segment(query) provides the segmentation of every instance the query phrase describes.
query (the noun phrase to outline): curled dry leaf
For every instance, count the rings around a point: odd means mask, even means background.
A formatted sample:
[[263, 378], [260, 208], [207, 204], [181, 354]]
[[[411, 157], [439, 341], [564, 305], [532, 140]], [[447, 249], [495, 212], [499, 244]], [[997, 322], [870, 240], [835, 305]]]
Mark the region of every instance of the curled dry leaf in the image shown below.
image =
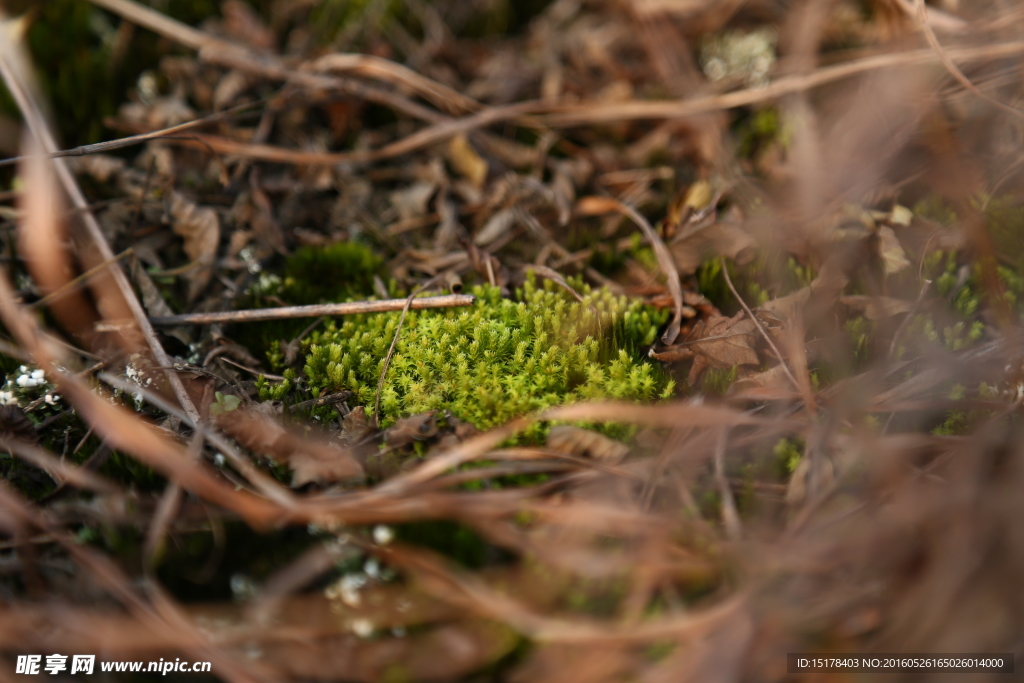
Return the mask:
[[199, 267], [191, 273], [188, 289], [188, 300], [195, 300], [211, 279], [220, 239], [220, 221], [215, 211], [207, 207], [201, 207], [177, 192], [170, 192], [169, 197], [169, 209], [174, 233], [182, 237], [184, 241], [184, 249], [189, 258]]
[[862, 314], [870, 320], [879, 320], [910, 312], [914, 307], [914, 302], [885, 296], [848, 295], [840, 297], [839, 301], [846, 306]]
[[217, 416], [217, 425], [248, 449], [268, 455], [276, 460], [288, 463], [293, 472], [292, 487], [298, 487], [311, 482], [323, 483], [361, 479], [364, 475], [363, 468], [350, 452], [325, 440], [294, 434], [265, 412], [257, 408], [253, 409], [237, 409]]
[[586, 456], [608, 463], [618, 463], [629, 453], [629, 448], [624, 444], [609, 438], [595, 431], [567, 425], [551, 427], [546, 446], [554, 450], [571, 455]]
[[513, 227], [517, 220], [517, 215], [514, 209], [510, 208], [506, 208], [496, 212], [490, 217], [480, 230], [474, 237], [474, 244], [480, 246], [484, 246], [496, 240]]
[[477, 189], [482, 188], [486, 180], [488, 172], [488, 164], [473, 148], [465, 135], [457, 135], [450, 140], [448, 147], [448, 157], [454, 169], [463, 176]]
[[688, 340], [659, 352], [651, 352], [651, 357], [663, 361], [694, 360], [688, 380], [692, 384], [696, 382], [705, 369], [710, 367], [728, 369], [738, 366], [758, 365], [760, 361], [755, 349], [758, 333], [754, 323], [742, 312], [731, 318], [720, 316], [700, 321], [694, 329]]
[[342, 424], [341, 440], [348, 445], [356, 444], [360, 442], [373, 432], [374, 428], [370, 424], [363, 406], [358, 406], [343, 417]]
[[385, 442], [389, 447], [398, 448], [418, 440], [422, 440], [435, 435], [438, 431], [435, 417], [437, 411], [429, 411], [397, 420], [393, 426], [386, 430], [384, 436]]
[[432, 180], [420, 180], [405, 188], [390, 193], [390, 201], [392, 209], [396, 212], [400, 221], [406, 221], [426, 215], [430, 199], [436, 192], [438, 184]]
[[757, 244], [753, 237], [738, 225], [730, 222], [720, 222], [687, 235], [685, 231], [680, 233], [680, 238], [670, 243], [669, 248], [681, 275], [689, 275], [695, 273], [700, 264], [706, 262], [708, 258], [720, 255], [729, 258], [739, 265], [744, 265], [756, 258]]
[[884, 267], [886, 274], [898, 273], [908, 267], [910, 263], [893, 229], [887, 226], [883, 226], [878, 229], [879, 241], [878, 248]]

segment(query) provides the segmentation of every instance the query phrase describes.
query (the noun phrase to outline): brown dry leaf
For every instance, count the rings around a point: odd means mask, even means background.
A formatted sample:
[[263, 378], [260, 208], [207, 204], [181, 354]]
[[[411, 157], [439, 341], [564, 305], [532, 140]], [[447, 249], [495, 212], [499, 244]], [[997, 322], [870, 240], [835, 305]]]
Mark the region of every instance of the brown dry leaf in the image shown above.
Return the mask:
[[547, 446], [551, 449], [571, 455], [586, 456], [608, 463], [618, 463], [628, 454], [629, 450], [628, 446], [594, 431], [568, 425], [559, 425], [551, 428], [547, 441]]
[[887, 274], [897, 273], [908, 267], [910, 263], [893, 229], [887, 226], [883, 226], [878, 229], [879, 241], [878, 248]]
[[705, 180], [700, 180], [687, 187], [681, 188], [671, 200], [666, 214], [665, 225], [674, 230], [694, 212], [708, 205], [714, 197], [714, 193], [710, 183]]
[[914, 302], [885, 296], [850, 295], [840, 297], [839, 301], [846, 306], [862, 314], [870, 320], [878, 320], [910, 312], [914, 307]]
[[507, 208], [496, 212], [490, 217], [480, 230], [474, 237], [474, 244], [481, 246], [485, 246], [501, 237], [510, 229], [514, 226], [517, 221], [517, 214], [513, 208]]
[[389, 447], [398, 448], [418, 440], [429, 438], [437, 433], [437, 427], [435, 417], [437, 411], [429, 411], [397, 420], [393, 426], [386, 430], [384, 436], [385, 442]]
[[217, 417], [217, 425], [234, 438], [243, 446], [251, 450], [266, 454], [277, 460], [288, 463], [293, 472], [292, 487], [298, 487], [311, 482], [323, 483], [361, 479], [364, 475], [363, 468], [350, 452], [325, 440], [307, 436], [300, 436], [291, 432], [265, 411], [257, 409], [239, 409], [223, 413]]
[[671, 242], [668, 246], [681, 275], [694, 274], [699, 266], [710, 258], [720, 255], [729, 258], [739, 265], [744, 265], [753, 260], [757, 252], [757, 243], [753, 237], [737, 224], [729, 222], [720, 222], [687, 235], [684, 231], [678, 240]]
[[193, 302], [206, 286], [213, 275], [213, 268], [220, 239], [220, 221], [215, 211], [207, 207], [201, 207], [177, 192], [171, 192], [169, 196], [169, 211], [173, 224], [173, 232], [184, 239], [184, 249], [189, 258], [199, 266], [196, 270], [192, 271], [188, 289], [188, 299]]
[[695, 383], [706, 368], [710, 367], [728, 369], [738, 366], [759, 364], [760, 360], [755, 350], [758, 334], [755, 324], [742, 312], [731, 318], [720, 316], [711, 318], [699, 322], [687, 341], [658, 353], [650, 353], [653, 358], [664, 361], [684, 360], [692, 357], [694, 361], [688, 380], [691, 384]]
[[390, 201], [392, 209], [397, 213], [399, 221], [406, 221], [426, 215], [430, 199], [435, 193], [439, 184], [431, 180], [419, 180], [408, 187], [390, 193]]
[[486, 180], [488, 172], [488, 164], [473, 148], [465, 135], [457, 135], [450, 140], [448, 147], [448, 157], [454, 169], [463, 176], [477, 189], [482, 188]]
[[359, 443], [374, 430], [368, 420], [363, 406], [358, 406], [343, 417], [342, 424], [341, 440], [348, 445]]

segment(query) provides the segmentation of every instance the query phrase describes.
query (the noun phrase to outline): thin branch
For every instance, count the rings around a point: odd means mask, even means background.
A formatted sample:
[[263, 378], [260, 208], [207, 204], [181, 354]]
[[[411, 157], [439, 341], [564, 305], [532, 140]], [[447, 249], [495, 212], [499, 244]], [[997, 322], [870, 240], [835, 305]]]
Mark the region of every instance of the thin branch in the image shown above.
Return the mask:
[[[102, 142], [49, 153], [43, 156], [50, 159], [69, 157], [75, 157], [107, 152], [174, 135], [177, 133], [228, 118], [242, 111], [264, 104], [267, 100], [260, 100], [236, 106], [224, 111], [167, 128], [120, 139]], [[0, 160], [0, 167], [16, 164], [24, 160], [24, 155]], [[199, 137], [185, 137], [178, 140], [192, 140], [202, 142]]]
[[[400, 311], [406, 306], [408, 299], [391, 299], [378, 301], [368, 301], [283, 307], [260, 309], [186, 314], [149, 318], [151, 324], [159, 326], [170, 326], [184, 324], [204, 324], [249, 322], [327, 316], [349, 315], [365, 313]], [[413, 310], [468, 306], [472, 305], [476, 300], [475, 296], [463, 294], [446, 295], [413, 299], [410, 306]]]

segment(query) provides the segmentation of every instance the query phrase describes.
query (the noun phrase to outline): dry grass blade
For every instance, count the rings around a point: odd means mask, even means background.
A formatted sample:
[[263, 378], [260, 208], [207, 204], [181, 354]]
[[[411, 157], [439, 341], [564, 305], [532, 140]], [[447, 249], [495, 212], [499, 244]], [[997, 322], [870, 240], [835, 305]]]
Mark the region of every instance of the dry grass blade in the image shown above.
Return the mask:
[[[265, 104], [264, 100], [239, 105], [218, 113], [203, 117], [184, 123], [159, 130], [132, 136], [125, 138], [80, 146], [75, 148], [46, 153], [40, 153], [43, 157], [51, 159], [84, 156], [92, 154], [100, 154], [144, 143], [153, 140], [170, 137], [189, 130], [208, 124], [225, 120], [237, 114]], [[0, 167], [23, 162], [27, 157], [20, 156], [6, 159], [0, 159]]]
[[0, 315], [7, 326], [31, 352], [35, 361], [48, 375], [56, 378], [60, 391], [72, 401], [83, 418], [114, 448], [122, 449], [191, 491], [236, 511], [255, 525], [265, 526], [280, 518], [280, 509], [276, 506], [237, 491], [221, 482], [186, 455], [184, 451], [155, 432], [136, 416], [122, 408], [112, 405], [94, 393], [78, 378], [59, 371], [51, 358], [39, 341], [40, 337], [34, 323], [16, 304], [5, 274], [0, 273]]
[[918, 26], [924, 34], [927, 41], [935, 52], [945, 69], [962, 85], [970, 92], [985, 101], [1017, 117], [1024, 116], [1024, 111], [1000, 101], [982, 92], [963, 72], [956, 64], [937, 38], [928, 15], [928, 9], [925, 4], [925, 0], [914, 0], [914, 7]]
[[101, 476], [75, 465], [70, 464], [41, 448], [17, 439], [6, 436], [0, 436], [0, 449], [16, 455], [25, 461], [45, 471], [59, 483], [65, 483], [85, 490], [89, 490], [102, 494], [112, 495], [121, 493], [120, 489], [116, 484]]
[[[120, 298], [109, 297], [106, 303], [110, 310], [105, 312], [109, 318], [121, 319], [128, 316], [121, 315], [119, 309], [126, 307], [131, 316], [139, 327], [158, 365], [170, 368], [170, 360], [156, 336], [124, 272], [116, 267], [115, 256], [105, 237], [97, 220], [87, 209], [88, 203], [70, 171], [62, 159], [53, 159], [53, 163], [60, 183], [76, 208], [82, 211], [81, 216], [88, 234], [102, 259], [112, 264], [109, 270]], [[34, 97], [27, 61], [13, 41], [0, 41], [0, 74], [22, 113], [34, 138], [38, 141], [45, 153], [57, 152], [57, 146]], [[168, 373], [167, 378], [183, 409], [194, 419], [198, 421], [199, 416], [185, 388], [174, 373]]]
[[403, 85], [432, 101], [434, 105], [454, 113], [467, 113], [480, 110], [484, 105], [436, 81], [429, 79], [402, 65], [373, 55], [357, 54], [330, 54], [319, 58], [305, 65], [306, 69], [318, 72], [333, 71], [354, 72]]
[[[811, 73], [782, 77], [765, 86], [749, 88], [730, 93], [670, 101], [631, 101], [626, 103], [569, 105], [555, 106], [551, 113], [536, 118], [541, 124], [554, 128], [569, 127], [609, 122], [651, 119], [681, 119], [704, 113], [742, 107], [775, 100], [782, 96], [809, 90], [864, 73], [897, 67], [935, 63], [939, 58], [932, 49], [889, 52], [820, 68]], [[1024, 53], [1024, 41], [1005, 41], [981, 47], [953, 48], [945, 51], [952, 62], [973, 63], [1014, 56]]]
[[604, 197], [585, 197], [578, 202], [576, 209], [584, 214], [603, 213], [614, 211], [628, 217], [640, 228], [655, 254], [658, 264], [666, 278], [666, 284], [672, 296], [674, 307], [673, 317], [662, 337], [662, 341], [667, 344], [673, 343], [678, 336], [683, 313], [683, 296], [678, 272], [671, 254], [659, 236], [647, 220], [632, 207], [617, 200]]

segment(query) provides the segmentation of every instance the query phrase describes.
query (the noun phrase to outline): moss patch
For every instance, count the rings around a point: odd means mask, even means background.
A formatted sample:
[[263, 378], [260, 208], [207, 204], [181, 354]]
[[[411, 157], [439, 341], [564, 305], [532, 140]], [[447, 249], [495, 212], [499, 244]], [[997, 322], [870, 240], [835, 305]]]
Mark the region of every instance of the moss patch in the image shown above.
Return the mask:
[[[513, 300], [501, 298], [498, 288], [483, 286], [472, 289], [479, 301], [473, 308], [411, 312], [406, 319], [381, 395], [382, 424], [386, 426], [399, 417], [431, 410], [444, 410], [481, 428], [489, 428], [521, 415], [556, 405], [587, 399], [651, 400], [671, 395], [674, 385], [657, 367], [641, 358], [641, 348], [652, 343], [667, 314], [603, 290], [592, 291], [581, 283], [574, 283], [583, 296], [582, 304], [548, 282], [539, 287], [531, 277]], [[305, 372], [313, 393], [351, 389], [371, 411], [388, 349], [396, 332], [399, 313], [349, 317], [340, 327], [333, 324], [309, 338]]]

